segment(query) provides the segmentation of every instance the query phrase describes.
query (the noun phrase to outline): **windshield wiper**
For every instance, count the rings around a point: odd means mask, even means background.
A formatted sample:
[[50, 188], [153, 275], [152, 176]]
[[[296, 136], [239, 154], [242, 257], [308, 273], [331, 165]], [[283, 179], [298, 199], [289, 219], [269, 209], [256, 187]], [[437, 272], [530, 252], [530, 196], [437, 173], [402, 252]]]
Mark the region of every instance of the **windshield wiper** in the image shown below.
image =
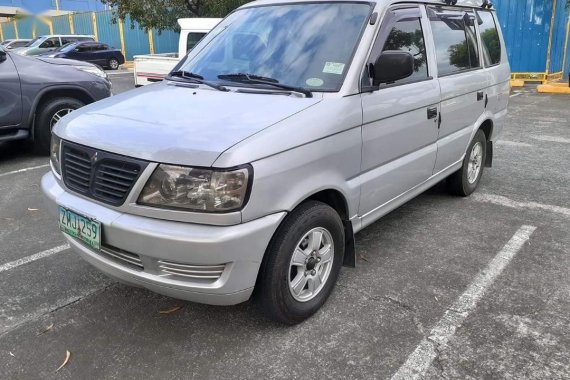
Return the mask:
[[224, 74], [218, 75], [218, 79], [234, 82], [249, 84], [256, 84], [267, 85], [279, 88], [288, 91], [296, 92], [304, 94], [307, 97], [312, 97], [312, 92], [304, 88], [300, 87], [283, 84], [279, 83], [279, 81], [273, 78], [265, 77], [253, 74], [239, 73], [235, 73], [231, 74]]
[[178, 70], [170, 73], [169, 76], [170, 77], [182, 78], [191, 82], [199, 84], [203, 84], [208, 86], [217, 90], [226, 92], [229, 91], [226, 87], [217, 84], [209, 81], [205, 80], [203, 76], [190, 72], [182, 70]]

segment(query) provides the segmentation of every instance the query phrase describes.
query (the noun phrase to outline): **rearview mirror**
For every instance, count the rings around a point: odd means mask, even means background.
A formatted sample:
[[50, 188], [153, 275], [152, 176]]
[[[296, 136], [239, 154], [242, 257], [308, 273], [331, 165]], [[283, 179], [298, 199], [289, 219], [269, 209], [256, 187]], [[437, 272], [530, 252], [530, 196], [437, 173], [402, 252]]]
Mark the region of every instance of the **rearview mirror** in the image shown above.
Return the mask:
[[6, 52], [5, 52], [1, 50], [0, 51], [0, 63], [4, 62], [7, 58], [7, 56]]
[[377, 86], [383, 83], [391, 83], [408, 77], [412, 75], [414, 71], [414, 58], [409, 52], [395, 51], [383, 51], [374, 64], [370, 64], [370, 74], [373, 80], [373, 85]]

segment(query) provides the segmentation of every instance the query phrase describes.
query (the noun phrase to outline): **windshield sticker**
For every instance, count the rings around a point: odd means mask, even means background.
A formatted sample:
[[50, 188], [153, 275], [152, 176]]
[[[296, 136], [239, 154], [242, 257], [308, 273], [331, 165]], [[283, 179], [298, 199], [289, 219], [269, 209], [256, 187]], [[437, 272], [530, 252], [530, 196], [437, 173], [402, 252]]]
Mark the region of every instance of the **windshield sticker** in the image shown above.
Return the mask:
[[318, 78], [308, 78], [305, 83], [309, 86], [314, 87], [319, 87], [323, 85], [324, 83], [324, 81], [322, 79]]
[[326, 62], [322, 73], [326, 73], [342, 75], [345, 65], [346, 64], [334, 62]]

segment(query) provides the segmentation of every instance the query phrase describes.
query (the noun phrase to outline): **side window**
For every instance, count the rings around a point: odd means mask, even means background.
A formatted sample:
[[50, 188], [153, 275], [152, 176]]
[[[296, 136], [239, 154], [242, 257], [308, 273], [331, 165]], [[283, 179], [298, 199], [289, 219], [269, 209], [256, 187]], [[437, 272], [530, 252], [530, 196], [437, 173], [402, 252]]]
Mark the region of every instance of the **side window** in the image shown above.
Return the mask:
[[63, 37], [61, 38], [63, 45], [65, 45], [72, 42], [76, 42], [77, 40], [76, 38], [70, 37]]
[[427, 59], [423, 33], [421, 25], [420, 18], [412, 18], [399, 20], [392, 29], [388, 36], [382, 51], [395, 50], [409, 52], [414, 58], [414, 73], [409, 77], [396, 82], [396, 84], [400, 84], [424, 80], [428, 78], [428, 74]]
[[40, 48], [55, 48], [60, 46], [60, 43], [59, 38], [55, 37], [53, 37], [45, 40], [39, 47]]
[[194, 48], [198, 43], [206, 34], [207, 33], [189, 33], [187, 39], [187, 52], [188, 52]]
[[445, 7], [436, 7], [428, 6], [428, 13], [435, 45], [438, 70], [440, 76], [451, 74], [480, 67], [477, 39], [473, 13], [453, 8], [453, 10]]
[[477, 11], [477, 18], [482, 44], [482, 54], [485, 65], [488, 66], [499, 64], [501, 60], [501, 44], [497, 28], [492, 13], [487, 11]]

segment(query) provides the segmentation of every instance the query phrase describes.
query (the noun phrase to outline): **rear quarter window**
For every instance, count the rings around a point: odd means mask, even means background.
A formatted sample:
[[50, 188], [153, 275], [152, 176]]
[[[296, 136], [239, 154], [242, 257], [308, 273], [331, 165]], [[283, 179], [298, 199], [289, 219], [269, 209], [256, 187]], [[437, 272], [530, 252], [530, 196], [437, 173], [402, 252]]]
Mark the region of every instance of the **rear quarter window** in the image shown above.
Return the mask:
[[477, 11], [477, 21], [480, 33], [482, 45], [482, 54], [483, 60], [486, 66], [492, 66], [500, 63], [501, 59], [501, 44], [499, 34], [492, 13], [487, 11]]
[[428, 7], [429, 18], [436, 50], [437, 65], [439, 76], [444, 76], [480, 67], [478, 47], [475, 25], [475, 16], [472, 12], [459, 9], [442, 7]]

